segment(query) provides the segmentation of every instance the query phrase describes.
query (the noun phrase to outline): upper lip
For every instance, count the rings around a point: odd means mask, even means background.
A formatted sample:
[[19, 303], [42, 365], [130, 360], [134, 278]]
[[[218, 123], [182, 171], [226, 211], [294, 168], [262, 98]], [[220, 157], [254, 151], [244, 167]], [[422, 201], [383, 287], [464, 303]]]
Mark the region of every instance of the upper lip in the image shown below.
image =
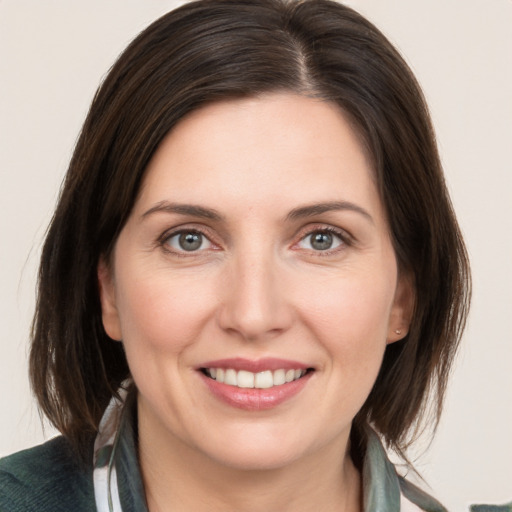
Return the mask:
[[274, 370], [283, 369], [287, 370], [292, 369], [305, 369], [312, 368], [308, 365], [297, 361], [277, 358], [264, 358], [256, 360], [252, 360], [239, 357], [234, 358], [230, 358], [208, 361], [200, 365], [197, 369], [206, 368], [214, 368], [233, 369], [237, 371], [243, 370], [256, 373], [268, 370]]

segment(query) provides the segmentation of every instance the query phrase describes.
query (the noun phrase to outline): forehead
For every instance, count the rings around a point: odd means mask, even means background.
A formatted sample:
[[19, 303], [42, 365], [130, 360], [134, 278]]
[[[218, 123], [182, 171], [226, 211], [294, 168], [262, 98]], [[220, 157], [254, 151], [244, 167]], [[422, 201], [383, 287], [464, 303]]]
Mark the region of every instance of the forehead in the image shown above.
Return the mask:
[[178, 123], [163, 141], [148, 166], [138, 203], [147, 204], [165, 200], [211, 203], [233, 198], [244, 199], [247, 207], [269, 204], [278, 200], [285, 209], [288, 202], [308, 202], [332, 200], [347, 200], [380, 203], [373, 180], [373, 174], [364, 147], [355, 131], [338, 106], [332, 103], [295, 94], [271, 94], [254, 98], [225, 101], [212, 104], [195, 111]]

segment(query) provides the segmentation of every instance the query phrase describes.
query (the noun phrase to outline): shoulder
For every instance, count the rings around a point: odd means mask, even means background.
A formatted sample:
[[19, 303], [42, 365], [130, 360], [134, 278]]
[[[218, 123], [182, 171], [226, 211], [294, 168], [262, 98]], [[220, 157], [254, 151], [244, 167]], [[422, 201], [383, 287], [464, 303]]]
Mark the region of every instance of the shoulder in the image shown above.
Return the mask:
[[26, 512], [35, 511], [42, 512], [49, 511], [54, 512], [67, 511], [84, 512], [95, 511], [93, 483], [92, 478], [92, 468], [80, 465], [67, 441], [62, 437], [58, 437], [41, 445], [14, 454], [0, 460], [0, 512]]
[[366, 442], [363, 466], [363, 488], [365, 502], [371, 504], [370, 509], [381, 510], [399, 510], [403, 512], [448, 512], [445, 508], [435, 499], [415, 485], [399, 475], [396, 468], [390, 460], [377, 433], [368, 427], [366, 431]]
[[400, 510], [403, 512], [447, 512], [443, 505], [434, 498], [421, 489], [402, 477], [399, 477], [399, 482], [401, 494], [401, 506]]

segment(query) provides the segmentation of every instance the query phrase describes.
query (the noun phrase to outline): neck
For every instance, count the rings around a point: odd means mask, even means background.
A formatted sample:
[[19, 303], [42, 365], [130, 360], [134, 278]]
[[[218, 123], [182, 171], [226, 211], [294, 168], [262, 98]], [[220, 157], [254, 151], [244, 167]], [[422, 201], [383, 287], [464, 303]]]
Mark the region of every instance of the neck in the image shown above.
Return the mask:
[[282, 512], [331, 512], [361, 512], [361, 486], [359, 473], [354, 466], [348, 453], [348, 439], [321, 448], [313, 454], [306, 455], [297, 460], [273, 469], [242, 469], [230, 467], [208, 457], [175, 438], [167, 438], [167, 442], [156, 444], [154, 434], [145, 436], [144, 425], [139, 425], [139, 451], [142, 474], [149, 512], [240, 512], [266, 512], [270, 510], [278, 510]]

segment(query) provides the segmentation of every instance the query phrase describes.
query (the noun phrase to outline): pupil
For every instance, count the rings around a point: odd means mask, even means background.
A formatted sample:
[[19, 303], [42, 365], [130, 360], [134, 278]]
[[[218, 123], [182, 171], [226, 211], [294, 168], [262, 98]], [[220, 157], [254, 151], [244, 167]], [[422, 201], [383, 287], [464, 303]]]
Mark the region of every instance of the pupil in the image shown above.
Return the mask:
[[332, 247], [333, 239], [332, 234], [323, 232], [319, 232], [312, 235], [311, 245], [314, 249], [319, 250], [326, 250]]
[[186, 251], [193, 251], [199, 249], [202, 243], [201, 235], [194, 233], [185, 233], [180, 235], [179, 240], [179, 244], [182, 249]]

